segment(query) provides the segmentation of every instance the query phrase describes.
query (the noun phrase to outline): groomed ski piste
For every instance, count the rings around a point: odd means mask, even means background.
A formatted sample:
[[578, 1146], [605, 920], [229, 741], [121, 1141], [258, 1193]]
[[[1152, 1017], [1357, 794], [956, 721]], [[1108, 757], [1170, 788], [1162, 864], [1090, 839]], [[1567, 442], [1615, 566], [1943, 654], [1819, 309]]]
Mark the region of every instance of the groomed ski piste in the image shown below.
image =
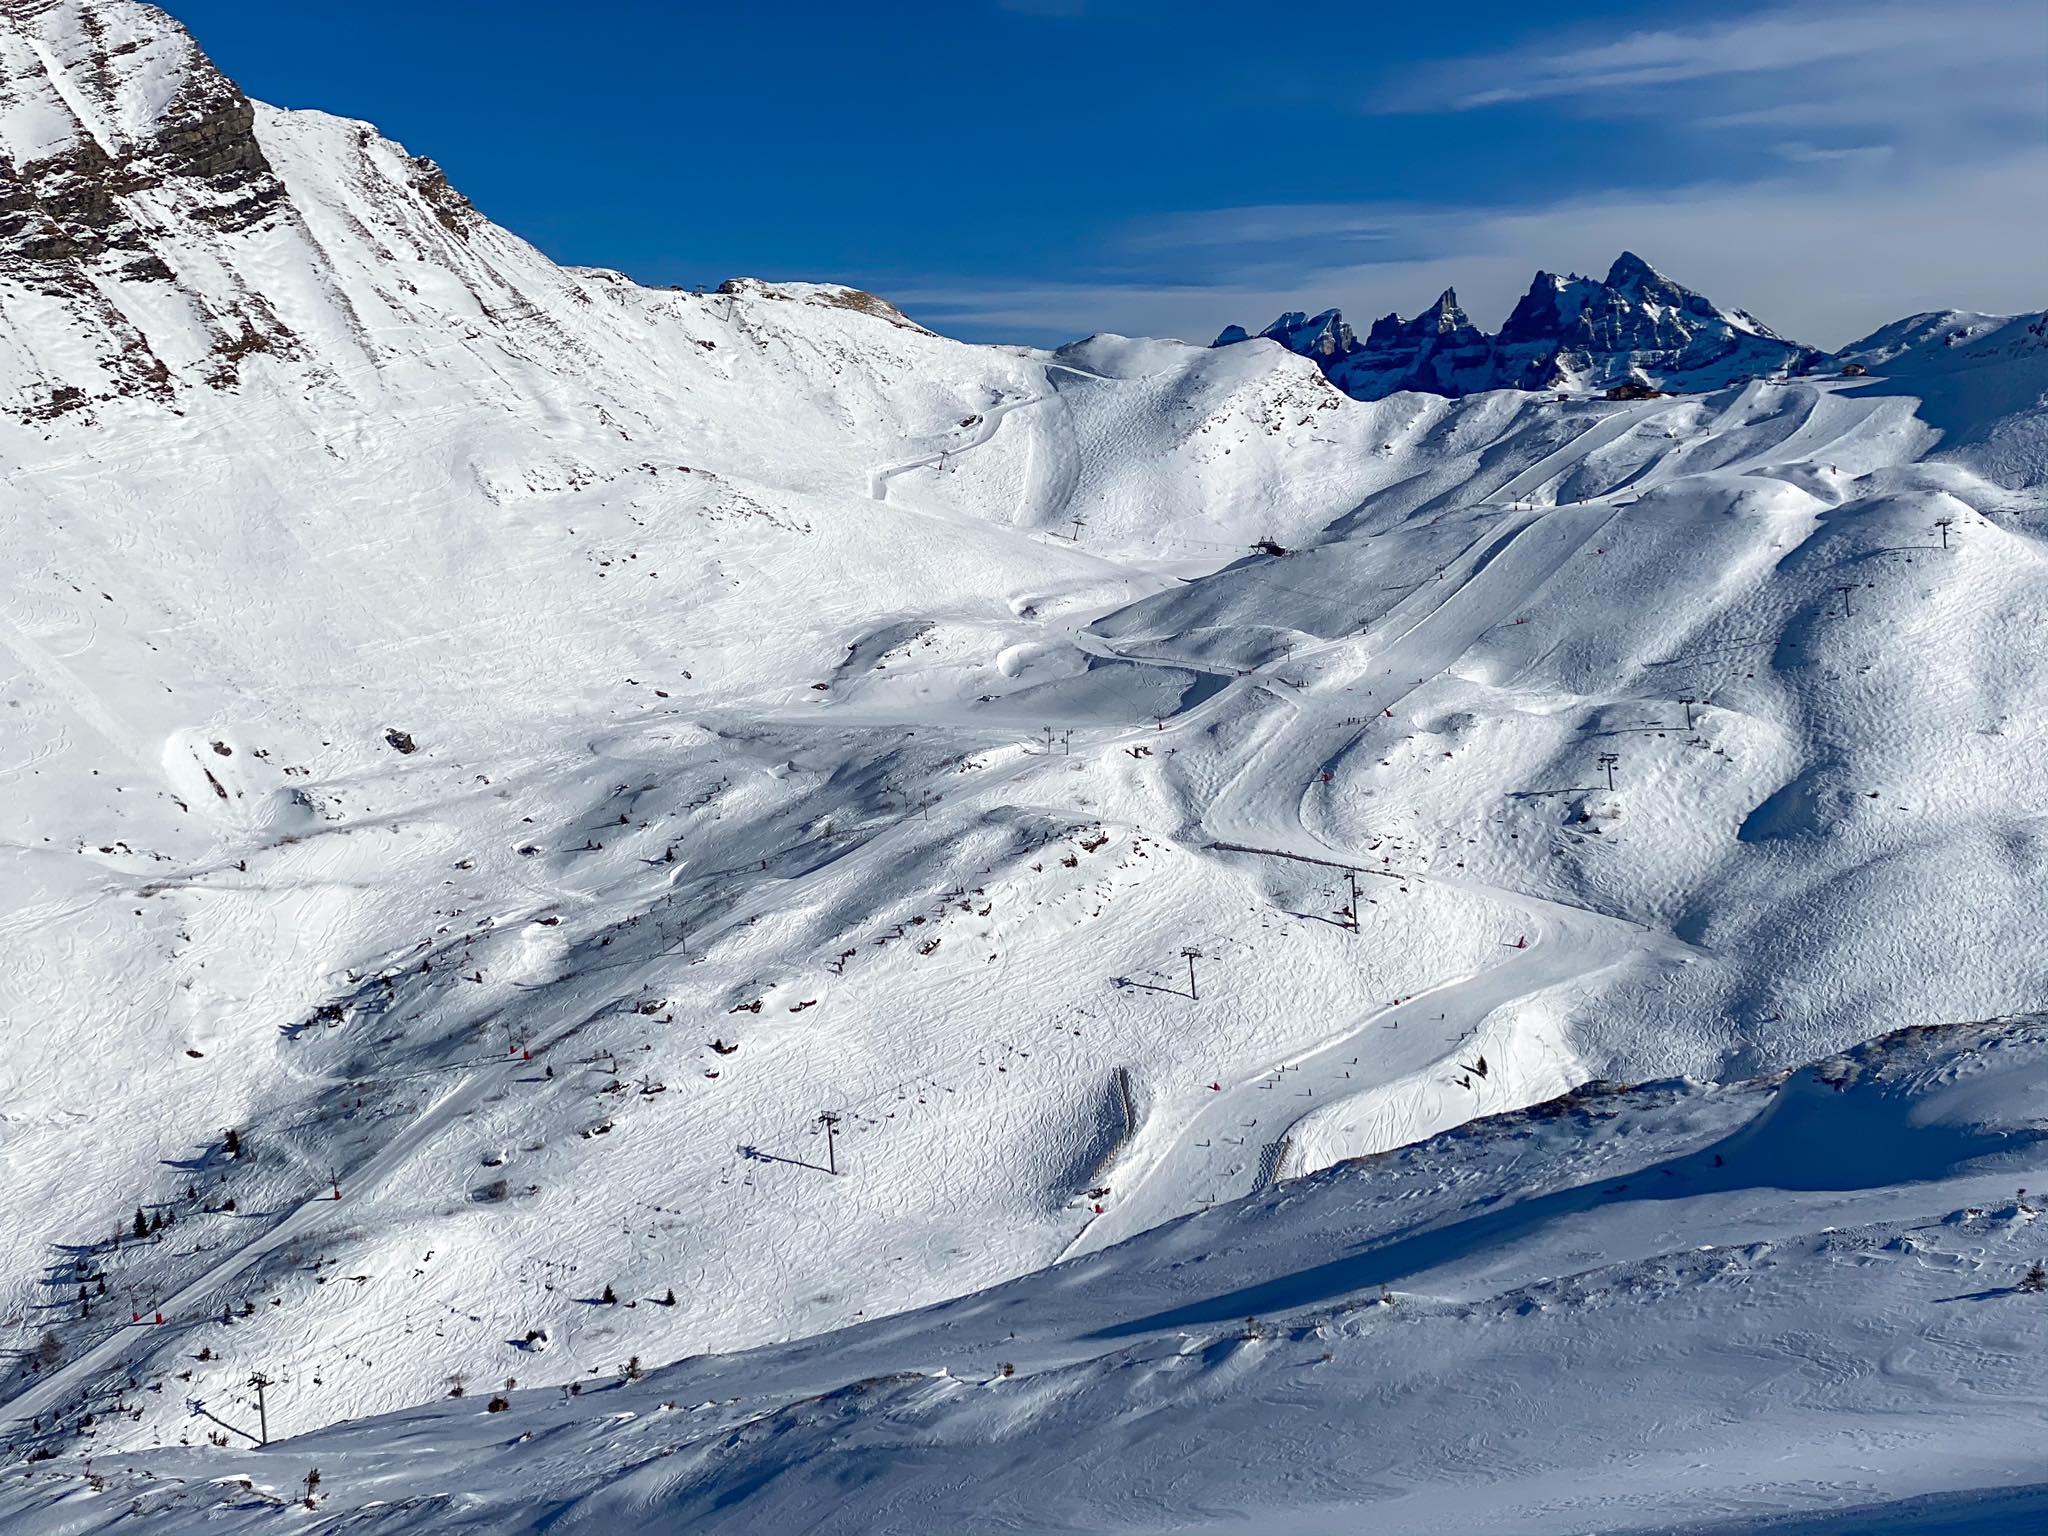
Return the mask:
[[20, 1532], [273, 1530], [281, 1521], [344, 1531], [1183, 1531], [1209, 1533], [1643, 1532], [1988, 1535], [2035, 1528], [2048, 1512], [2039, 1451], [2048, 1272], [2028, 1278], [2038, 1252], [2048, 1022], [2038, 1016], [1906, 1030], [1790, 1073], [1745, 1083], [1597, 1085], [1171, 1223], [1101, 1253], [940, 1306], [797, 1343], [567, 1387], [447, 1402], [253, 1449], [171, 1449], [20, 1468], [0, 1484], [0, 1521]]
[[[15, 1354], [0, 1385], [9, 1527], [90, 1531], [148, 1495], [153, 1521], [266, 1519], [317, 1450], [317, 1509], [362, 1527], [523, 1529], [553, 1508], [602, 1528], [857, 1529], [1317, 1529], [1339, 1505], [1457, 1529], [1605, 1529], [1805, 1511], [2048, 1480], [1965, 1376], [2029, 1333], [2025, 1209], [1939, 1262], [1998, 1294], [1968, 1309], [1891, 1280], [1852, 1306], [1823, 1230], [1846, 1203], [1934, 1219], [1987, 1193], [1970, 1158], [1909, 1174], [1874, 1121], [1870, 1183], [1776, 1184], [1623, 1211], [1541, 1200], [1637, 1155], [1549, 1104], [1591, 1082], [1635, 1083], [1613, 1137], [1664, 1147], [1781, 1092], [1762, 1080], [1914, 1025], [2021, 1015], [2042, 998], [2048, 357], [2041, 317], [1915, 316], [1806, 374], [1636, 402], [1514, 392], [1351, 401], [1281, 347], [1093, 338], [1053, 353], [952, 343], [851, 289], [749, 280], [694, 294], [553, 266], [364, 124], [256, 106], [254, 218], [229, 228], [206, 186], [166, 172], [122, 195], [137, 246], [0, 267], [0, 458], [9, 485], [0, 586], [0, 1295]], [[232, 91], [162, 14], [122, 0], [0, 7], [5, 152], [31, 166], [82, 134], [119, 156], [192, 91]], [[1384, 1383], [1369, 1349], [1304, 1387], [1238, 1316], [1158, 1322], [1111, 1346], [1088, 1336], [1271, 1284], [1266, 1312], [1352, 1314], [1391, 1284], [1434, 1321]], [[1447, 1223], [1478, 1179], [1537, 1225], [1473, 1228], [1504, 1266], [1492, 1291], [1411, 1263], [1317, 1295], [1286, 1284], [1311, 1254]], [[1555, 1335], [1453, 1345], [1456, 1310], [1617, 1265], [1663, 1276], [1623, 1313], [1559, 1296]], [[1780, 1345], [1684, 1375], [1751, 1297], [1683, 1258], [1703, 1243], [1804, 1243], [1769, 1302]], [[1161, 1460], [1096, 1457], [1140, 1382], [1216, 1472], [1178, 1488]], [[1891, 1327], [1902, 1363], [1869, 1402], [1905, 1427], [1853, 1466], [1854, 1347]], [[995, 1339], [958, 1321], [1037, 1307], [989, 1396], [955, 1399]], [[2032, 1050], [2026, 1021], [1942, 1035], [1955, 1074]], [[1600, 1406], [1647, 1327], [1669, 1340], [1627, 1425]], [[1246, 1427], [1266, 1393], [1321, 1406], [1290, 1457]], [[1985, 1180], [2027, 1184], [2019, 1099]], [[810, 1480], [842, 1433], [866, 1450], [838, 1494]], [[1810, 1369], [1838, 1384], [1827, 1408], [1761, 1387]], [[657, 1420], [678, 1476], [628, 1475]], [[803, 1453], [739, 1471], [760, 1424]], [[1399, 1457], [1345, 1450], [1349, 1434], [1409, 1436]], [[1515, 1438], [1464, 1392], [1520, 1403]], [[274, 1443], [255, 1447], [257, 1373]]]

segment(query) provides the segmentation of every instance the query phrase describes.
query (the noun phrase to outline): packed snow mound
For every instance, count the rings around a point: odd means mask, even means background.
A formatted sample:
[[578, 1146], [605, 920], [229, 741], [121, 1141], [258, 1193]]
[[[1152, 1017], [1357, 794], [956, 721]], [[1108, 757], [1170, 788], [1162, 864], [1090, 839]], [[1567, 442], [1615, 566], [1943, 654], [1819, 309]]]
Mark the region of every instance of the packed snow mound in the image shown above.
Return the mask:
[[2048, 1174], [2048, 1019], [2024, 1017], [1905, 1030], [1793, 1072], [1740, 1083], [1597, 1084], [1174, 1223], [1111, 1250], [930, 1309], [751, 1354], [613, 1371], [575, 1393], [509, 1389], [255, 1448], [155, 1450], [25, 1467], [0, 1489], [0, 1524], [13, 1533], [268, 1530], [293, 1502], [352, 1531], [527, 1530], [650, 1532], [1060, 1530], [1495, 1532], [1993, 1532], [2033, 1527], [2048, 1511], [2036, 1430], [2048, 1396], [2035, 1362], [2048, 1341], [2039, 1190]]
[[[1335, 384], [1356, 399], [1373, 400], [1405, 389], [1455, 397], [1501, 388], [1595, 392], [1627, 387], [1697, 393], [1749, 379], [1804, 372], [1820, 358], [1812, 349], [1786, 341], [1743, 311], [1722, 311], [1702, 296], [1666, 278], [1633, 253], [1623, 252], [1602, 280], [1540, 272], [1497, 335], [1475, 328], [1448, 289], [1431, 309], [1406, 322], [1394, 314], [1375, 321], [1362, 342], [1334, 309], [1310, 319], [1299, 312], [1283, 316], [1259, 335], [1315, 360]], [[1250, 339], [1242, 327], [1231, 326], [1214, 343], [1221, 347]]]

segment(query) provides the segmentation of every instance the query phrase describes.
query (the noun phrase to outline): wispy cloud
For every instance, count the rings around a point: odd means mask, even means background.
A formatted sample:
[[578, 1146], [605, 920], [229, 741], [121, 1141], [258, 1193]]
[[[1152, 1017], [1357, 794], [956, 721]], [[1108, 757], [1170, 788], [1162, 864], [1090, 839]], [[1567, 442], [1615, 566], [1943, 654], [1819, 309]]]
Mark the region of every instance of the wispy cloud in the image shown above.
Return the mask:
[[1810, 165], [1877, 165], [1892, 158], [1894, 151], [1890, 145], [1859, 145], [1819, 146], [1801, 141], [1787, 141], [1772, 145], [1770, 150], [1780, 158], [1795, 164]]
[[[1530, 104], [1616, 127], [1611, 158], [1595, 135], [1563, 180], [1518, 201], [1264, 203], [1159, 216], [1108, 235], [1085, 274], [994, 291], [988, 285], [932, 283], [902, 296], [935, 324], [1043, 340], [1107, 329], [1208, 340], [1226, 322], [1260, 325], [1282, 310], [1341, 306], [1358, 321], [1394, 310], [1411, 315], [1449, 283], [1481, 324], [1498, 323], [1538, 266], [1600, 272], [1621, 248], [1636, 249], [1683, 281], [1802, 340], [1833, 346], [1918, 308], [2036, 309], [2048, 301], [2041, 256], [2048, 230], [2048, 23], [2010, 0], [1948, 0], [1945, 4], [1821, 1], [1770, 7], [1695, 25], [1592, 34], [1562, 31], [1415, 71], [1371, 104], [1377, 113], [1434, 114], [1468, 136], [1484, 127], [1475, 115]], [[1679, 186], [1640, 191], [1644, 157], [1686, 164]]]
[[1684, 127], [1731, 131], [1799, 126], [1812, 134], [1835, 130], [1866, 144], [1882, 141], [1904, 152], [1957, 152], [1999, 136], [2040, 136], [2048, 127], [2048, 25], [2038, 10], [2006, 0], [1954, 0], [1940, 5], [1892, 0], [1861, 4], [1823, 3], [1769, 8], [1688, 28], [1636, 29], [1617, 38], [1537, 39], [1504, 51], [1444, 61], [1385, 92], [1372, 106], [1388, 112], [1465, 113], [1524, 103], [1551, 102], [1582, 116], [1637, 120], [1647, 115]]
[[[1639, 30], [1614, 40], [1558, 49], [1539, 46], [1465, 60], [1430, 75], [1410, 104], [1467, 111], [1508, 102], [1586, 95], [1742, 75], [1779, 74], [1852, 61], [1881, 63], [1984, 51], [1980, 25], [2013, 20], [2012, 7], [1967, 2], [1958, 6], [1866, 5], [1766, 11], [1688, 29]], [[1468, 83], [1476, 76], [1492, 77], [1495, 83], [1473, 90]]]
[[[1953, 307], [2016, 312], [2048, 304], [2039, 254], [2048, 239], [2048, 149], [2031, 149], [1997, 161], [1911, 177], [1846, 173], [1821, 186], [1792, 171], [1772, 179], [1694, 185], [1665, 194], [1601, 193], [1547, 203], [1435, 209], [1368, 204], [1275, 205], [1180, 215], [1124, 234], [1095, 271], [1066, 282], [929, 283], [891, 294], [925, 322], [979, 335], [1057, 341], [1104, 329], [1207, 341], [1227, 322], [1262, 325], [1283, 310], [1340, 306], [1358, 320], [1395, 310], [1412, 315], [1449, 284], [1481, 324], [1498, 324], [1537, 268], [1601, 272], [1622, 248], [1635, 249], [1674, 277], [1803, 341], [1832, 347], [1914, 310]], [[1357, 238], [1318, 245], [1317, 230], [1353, 231]]]

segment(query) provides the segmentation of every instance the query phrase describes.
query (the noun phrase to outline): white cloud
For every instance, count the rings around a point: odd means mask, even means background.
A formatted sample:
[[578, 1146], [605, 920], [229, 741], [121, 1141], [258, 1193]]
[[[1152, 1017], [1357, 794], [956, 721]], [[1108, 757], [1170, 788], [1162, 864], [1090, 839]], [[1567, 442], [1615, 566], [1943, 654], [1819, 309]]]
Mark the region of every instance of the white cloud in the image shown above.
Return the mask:
[[[1727, 84], [1743, 76], [1795, 76], [1771, 82], [1774, 91], [1834, 91], [1857, 84], [1925, 80], [1952, 66], [1999, 65], [2017, 55], [2037, 59], [2048, 52], [2048, 30], [2038, 13], [2002, 0], [1955, 0], [1939, 6], [1895, 1], [1875, 4], [1825, 4], [1769, 9], [1684, 29], [1639, 30], [1617, 38], [1570, 45], [1534, 43], [1491, 55], [1456, 60], [1424, 73], [1392, 103], [1409, 109], [1465, 111], [1517, 101], [1586, 97], [1699, 82]], [[1475, 78], [1490, 82], [1474, 90]]]
[[1450, 283], [1479, 324], [1497, 325], [1537, 267], [1601, 271], [1621, 248], [1634, 249], [1680, 280], [1810, 343], [1835, 346], [1907, 312], [1943, 307], [2030, 311], [2048, 303], [2048, 86], [2048, 26], [2037, 7], [1992, 0], [1819, 2], [1678, 27], [1543, 38], [1413, 73], [1378, 109], [1457, 116], [1529, 102], [1621, 125], [1621, 145], [1658, 134], [1683, 164], [1714, 168], [1671, 191], [1611, 190], [1613, 166], [1627, 164], [1639, 184], [1642, 156], [1605, 161], [1596, 144], [1571, 162], [1572, 181], [1546, 200], [1445, 207], [1389, 203], [1261, 204], [1155, 218], [1107, 242], [1094, 275], [1006, 291], [938, 283], [904, 297], [938, 323], [1045, 338], [1101, 328], [1208, 339], [1228, 321], [1260, 326], [1283, 309], [1343, 306], [1357, 323], [1396, 309], [1410, 315]]
[[[1926, 58], [1928, 51], [1974, 55], [1984, 50], [1971, 22], [1983, 20], [1981, 3], [1953, 6], [1877, 5], [1768, 11], [1685, 30], [1644, 30], [1614, 40], [1562, 49], [1526, 48], [1488, 57], [1462, 60], [1430, 78], [1437, 89], [1421, 98], [1430, 105], [1463, 111], [1507, 102], [1572, 96], [1745, 74], [1780, 72], [1853, 60], [1887, 59], [1904, 55]], [[1497, 77], [1498, 82], [1476, 91], [1456, 87], [1476, 75]]]
[[[1007, 288], [937, 283], [891, 295], [928, 323], [993, 335], [1067, 338], [1102, 329], [1208, 340], [1227, 322], [1261, 326], [1282, 310], [1340, 306], [1358, 323], [1394, 309], [1412, 315], [1449, 284], [1479, 324], [1497, 326], [1538, 268], [1600, 272], [1625, 247], [1726, 306], [1746, 308], [1785, 334], [1819, 346], [1837, 346], [1897, 317], [1925, 309], [2036, 310], [2048, 304], [2041, 251], [2048, 248], [2048, 149], [2032, 149], [2003, 159], [1903, 178], [1876, 175], [1852, 156], [1849, 173], [1819, 186], [1803, 177], [1688, 187], [1665, 195], [1592, 195], [1541, 206], [1431, 210], [1373, 205], [1270, 206], [1181, 216], [1135, 232], [1124, 247], [1171, 271], [1208, 269], [1206, 281], [1148, 281], [1141, 273]], [[1335, 242], [1338, 259], [1313, 260], [1317, 231], [1365, 231], [1387, 259], [1359, 259], [1359, 247]]]
[[1886, 144], [1906, 158], [1937, 160], [1978, 154], [1987, 144], [2048, 141], [2048, 21], [2037, 7], [2004, 0], [1829, 2], [1769, 9], [1686, 28], [1645, 30], [1572, 42], [1540, 39], [1497, 53], [1446, 61], [1412, 75], [1374, 105], [1381, 111], [1450, 114], [1542, 102], [1586, 118], [1655, 123], [1662, 132], [1706, 134], [1693, 142], [1740, 154], [1747, 132], [1796, 126], [1821, 149], [1835, 136], [1860, 147]]

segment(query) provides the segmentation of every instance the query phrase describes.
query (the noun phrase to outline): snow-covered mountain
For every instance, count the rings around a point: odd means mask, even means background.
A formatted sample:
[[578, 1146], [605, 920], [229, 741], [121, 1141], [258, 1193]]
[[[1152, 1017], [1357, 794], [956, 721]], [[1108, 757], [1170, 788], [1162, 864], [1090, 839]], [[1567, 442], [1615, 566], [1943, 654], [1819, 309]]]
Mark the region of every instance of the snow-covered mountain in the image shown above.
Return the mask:
[[[958, 344], [854, 289], [745, 279], [693, 294], [551, 263], [366, 124], [248, 103], [164, 13], [128, 0], [0, 0], [6, 216], [0, 312], [0, 1245], [6, 1445], [48, 1463], [7, 1486], [0, 1519], [89, 1530], [167, 1481], [302, 1465], [297, 1444], [249, 1450], [254, 1371], [279, 1436], [402, 1409], [353, 1445], [442, 1444], [431, 1480], [575, 1500], [636, 1453], [609, 1396], [564, 1391], [703, 1355], [646, 1402], [739, 1398], [701, 1458], [829, 1406], [901, 1403], [850, 1383], [931, 1363], [930, 1333], [1016, 1296], [1177, 1263], [1183, 1303], [1279, 1279], [1300, 1232], [1266, 1224], [1375, 1174], [1337, 1165], [1410, 1145], [1480, 1147], [1501, 1200], [1537, 1199], [1608, 1157], [1509, 1116], [1597, 1081], [1700, 1080], [1638, 1097], [1644, 1146], [1682, 1143], [1707, 1104], [1760, 1105], [1746, 1083], [1913, 1025], [2016, 1014], [2039, 1003], [2048, 563], [2041, 318], [1918, 317], [1845, 352], [1841, 370], [1631, 402], [1507, 389], [1350, 399], [1304, 350], [1095, 337], [1055, 352]], [[446, 1528], [452, 1512], [367, 1459], [345, 1506], [370, 1528]], [[1138, 1357], [1087, 1355], [1185, 1411], [1171, 1320]], [[1726, 1319], [1697, 1270], [1676, 1262], [1633, 1320]], [[1701, 1207], [1660, 1205], [1631, 1265], [1714, 1241]], [[1477, 1408], [1411, 1417], [1417, 1459], [1488, 1441]], [[1592, 1267], [1630, 1246], [1574, 1208], [1553, 1229]], [[1092, 1342], [1020, 1329], [1019, 1372], [1084, 1358]], [[1450, 300], [1422, 327], [1451, 379], [1469, 327]], [[1571, 1349], [1621, 1350], [1619, 1327], [1573, 1297]], [[1823, 1222], [1806, 1204], [1737, 1223], [1769, 1242]], [[735, 1529], [802, 1525], [718, 1482]], [[553, 1440], [548, 1483], [511, 1477], [506, 1445]], [[1858, 1497], [1980, 1484], [1879, 1470]], [[960, 1445], [986, 1422], [946, 1407], [918, 1445]], [[1833, 1430], [1793, 1414], [1758, 1421], [1800, 1453]], [[1374, 1497], [1326, 1442], [1330, 1497]], [[1268, 1488], [1250, 1528], [1314, 1500]], [[1471, 1300], [1416, 1273], [1418, 1309]], [[1571, 1273], [1542, 1245], [1512, 1248], [1536, 1275]], [[233, 1514], [187, 1480], [192, 1521]], [[511, 1502], [476, 1511], [480, 1529], [519, 1528]], [[1621, 334], [1587, 294], [1583, 336]], [[1657, 348], [1712, 347], [1674, 319]], [[1463, 1201], [1478, 1162], [1427, 1197]]]
[[[1743, 311], [1722, 311], [1707, 299], [1661, 275], [1633, 253], [1623, 252], [1602, 280], [1540, 272], [1499, 332], [1490, 336], [1472, 324], [1449, 289], [1429, 309], [1408, 322], [1393, 314], [1376, 320], [1361, 343], [1337, 311], [1286, 314], [1258, 335], [1315, 360], [1334, 384], [1356, 399], [1375, 400], [1400, 391], [1423, 391], [1456, 397], [1496, 389], [1604, 391], [1632, 386], [1678, 393], [1708, 391], [1741, 381], [1804, 373], [1822, 361], [1821, 353], [1783, 339]], [[1242, 327], [1230, 326], [1213, 345], [1224, 346], [1252, 339]]]

